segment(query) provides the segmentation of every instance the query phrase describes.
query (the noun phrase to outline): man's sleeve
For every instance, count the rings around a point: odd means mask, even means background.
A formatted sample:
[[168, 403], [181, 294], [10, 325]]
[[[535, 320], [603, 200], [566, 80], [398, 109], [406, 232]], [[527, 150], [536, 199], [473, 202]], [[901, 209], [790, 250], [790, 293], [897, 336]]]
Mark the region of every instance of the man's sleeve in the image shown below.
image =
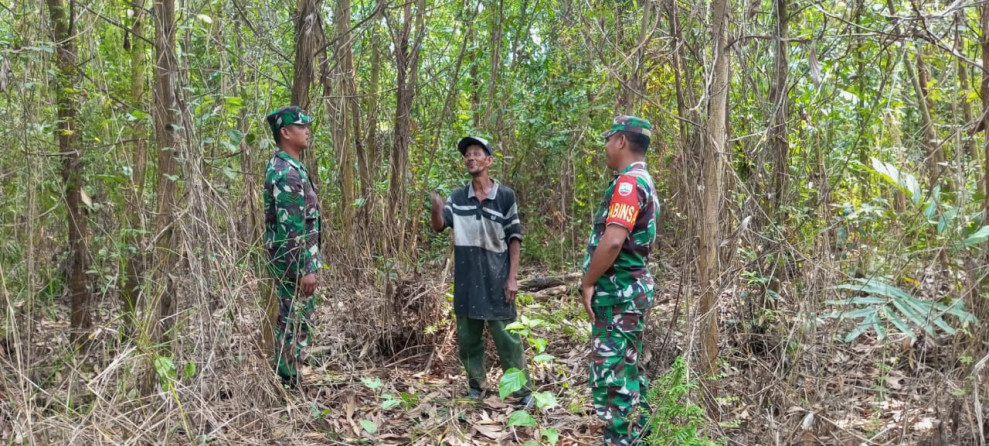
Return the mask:
[[521, 241], [523, 237], [521, 224], [514, 192], [510, 196], [509, 204], [507, 212], [505, 212], [505, 222], [504, 224], [505, 240], [510, 241], [513, 239], [517, 239]]
[[303, 187], [299, 174], [295, 169], [291, 169], [274, 182], [273, 193], [275, 201], [276, 217], [276, 223], [275, 241], [281, 245], [276, 255], [286, 266], [286, 279], [299, 279], [299, 272], [308, 273], [313, 265], [313, 254], [306, 247], [308, 237], [305, 231], [305, 199]]
[[629, 175], [623, 175], [618, 178], [615, 184], [612, 194], [611, 201], [608, 210], [606, 225], [616, 224], [621, 226], [632, 232], [640, 209], [640, 203], [636, 177]]
[[442, 210], [443, 228], [453, 227], [453, 223], [452, 198], [452, 194], [447, 200]]

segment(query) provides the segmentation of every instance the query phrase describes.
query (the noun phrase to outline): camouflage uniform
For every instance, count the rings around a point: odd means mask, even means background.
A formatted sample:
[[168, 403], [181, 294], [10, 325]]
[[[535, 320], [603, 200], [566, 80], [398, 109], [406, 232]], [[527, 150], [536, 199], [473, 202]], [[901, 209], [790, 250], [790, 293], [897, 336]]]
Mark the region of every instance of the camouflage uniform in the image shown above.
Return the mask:
[[[617, 224], [629, 229], [629, 236], [625, 241], [614, 263], [595, 284], [592, 305], [596, 320], [592, 330], [593, 349], [590, 382], [595, 413], [606, 422], [604, 435], [605, 443], [611, 445], [631, 445], [644, 429], [649, 409], [644, 397], [648, 383], [638, 364], [646, 318], [653, 301], [653, 279], [647, 267], [650, 247], [656, 236], [656, 223], [659, 207], [652, 179], [644, 162], [635, 162], [623, 169], [609, 184], [603, 200], [594, 215], [593, 230], [588, 243], [584, 266], [586, 272], [593, 254], [608, 225]], [[602, 135], [606, 138], [618, 130], [649, 134], [650, 123], [639, 118], [621, 116], [615, 119], [612, 130]], [[635, 411], [641, 407], [643, 412]]]
[[[308, 345], [313, 322], [314, 300], [312, 296], [297, 296], [298, 281], [306, 275], [314, 273], [323, 266], [320, 255], [321, 227], [321, 217], [315, 187], [305, 166], [286, 152], [278, 150], [271, 158], [267, 166], [264, 185], [265, 225], [264, 243], [270, 257], [267, 269], [275, 280], [275, 288], [279, 301], [277, 322], [275, 327], [276, 347], [276, 371], [284, 379], [297, 379], [299, 369], [306, 359], [305, 349]], [[310, 123], [313, 119], [303, 114], [297, 106], [280, 109], [268, 117], [274, 133], [286, 125]]]

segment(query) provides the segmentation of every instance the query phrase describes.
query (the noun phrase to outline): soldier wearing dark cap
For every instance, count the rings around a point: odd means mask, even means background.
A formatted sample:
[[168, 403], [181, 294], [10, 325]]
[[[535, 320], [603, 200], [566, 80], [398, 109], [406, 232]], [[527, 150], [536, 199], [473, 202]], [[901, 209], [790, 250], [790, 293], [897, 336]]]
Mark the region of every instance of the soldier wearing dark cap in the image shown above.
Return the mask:
[[314, 120], [298, 106], [281, 107], [266, 117], [278, 149], [268, 162], [264, 185], [265, 227], [264, 242], [270, 257], [268, 270], [275, 280], [275, 288], [278, 299], [278, 314], [275, 329], [275, 369], [284, 384], [295, 388], [300, 382], [300, 370], [306, 359], [306, 352], [313, 324], [314, 294], [317, 286], [316, 273], [323, 265], [320, 255], [321, 217], [315, 187], [307, 169], [300, 161], [300, 153], [310, 146], [310, 123]]
[[593, 219], [593, 226], [584, 263], [584, 275], [580, 286], [583, 304], [591, 321], [593, 346], [590, 381], [595, 412], [605, 422], [604, 441], [606, 445], [631, 445], [640, 442], [649, 409], [645, 401], [648, 382], [638, 364], [646, 318], [653, 301], [653, 279], [647, 267], [650, 248], [655, 238], [659, 204], [652, 179], [646, 168], [645, 154], [650, 142], [651, 124], [646, 119], [630, 116], [617, 116], [608, 132], [603, 133], [608, 168], [619, 173], [611, 180]]
[[[490, 178], [487, 171], [493, 162], [491, 147], [485, 139], [474, 137], [465, 137], [458, 142], [458, 149], [464, 157], [466, 168], [472, 178], [468, 185], [454, 191], [445, 203], [439, 194], [431, 192], [431, 226], [437, 233], [448, 227], [453, 227], [455, 241], [454, 308], [457, 324], [457, 338], [460, 360], [468, 373], [468, 397], [476, 399], [481, 397], [486, 379], [485, 354], [483, 332], [486, 324], [495, 343], [503, 371], [512, 368], [527, 371], [521, 336], [505, 329], [516, 319], [517, 278], [522, 234], [514, 191]], [[514, 395], [519, 398], [519, 405], [532, 407], [531, 382], [526, 371], [527, 384]]]

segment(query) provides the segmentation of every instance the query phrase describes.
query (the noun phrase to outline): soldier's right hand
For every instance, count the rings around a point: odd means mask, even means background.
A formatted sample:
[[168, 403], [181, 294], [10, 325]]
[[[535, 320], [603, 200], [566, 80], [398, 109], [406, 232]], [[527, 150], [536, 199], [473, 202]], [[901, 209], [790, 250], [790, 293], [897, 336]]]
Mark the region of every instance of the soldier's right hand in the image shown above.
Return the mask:
[[302, 277], [299, 282], [300, 290], [304, 296], [308, 297], [313, 295], [316, 289], [316, 279], [315, 274], [311, 273]]

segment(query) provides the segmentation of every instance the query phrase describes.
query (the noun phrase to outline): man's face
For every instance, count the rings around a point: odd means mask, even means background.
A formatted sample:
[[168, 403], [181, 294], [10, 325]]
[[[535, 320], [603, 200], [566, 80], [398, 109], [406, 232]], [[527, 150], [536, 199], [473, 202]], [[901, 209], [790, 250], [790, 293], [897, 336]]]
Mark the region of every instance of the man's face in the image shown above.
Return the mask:
[[294, 148], [301, 150], [308, 148], [310, 143], [310, 127], [306, 124], [292, 124], [282, 128], [282, 143], [287, 144]]
[[482, 146], [478, 145], [471, 145], [466, 148], [464, 155], [465, 164], [468, 172], [472, 175], [476, 175], [486, 170], [490, 166], [493, 161], [493, 157], [489, 156]]
[[619, 132], [611, 135], [605, 140], [605, 146], [606, 162], [608, 167], [613, 170], [618, 170], [619, 159], [619, 155], [622, 147], [625, 142], [625, 136]]

